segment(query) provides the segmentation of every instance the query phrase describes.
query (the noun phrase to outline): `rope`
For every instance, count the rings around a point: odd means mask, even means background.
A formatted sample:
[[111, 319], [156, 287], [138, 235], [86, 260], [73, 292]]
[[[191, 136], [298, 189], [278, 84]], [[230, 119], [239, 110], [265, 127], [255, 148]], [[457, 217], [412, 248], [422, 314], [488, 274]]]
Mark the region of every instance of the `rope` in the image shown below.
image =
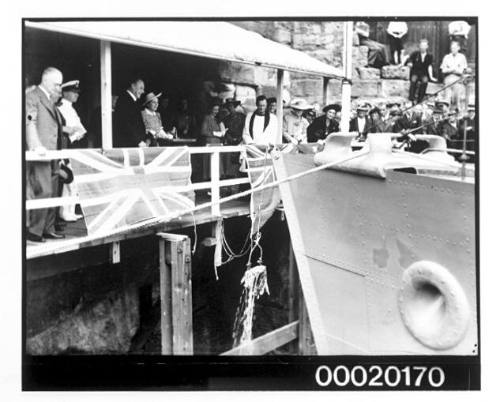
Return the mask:
[[[457, 80], [441, 88], [432, 94], [425, 95], [423, 99], [419, 102], [418, 102], [413, 105], [402, 110], [401, 109], [401, 113], [404, 113], [410, 110], [423, 103], [429, 99], [434, 97], [441, 92], [463, 81], [464, 81], [470, 77], [469, 75], [465, 75], [463, 76]], [[390, 116], [386, 121], [390, 120], [401, 117], [399, 116]]]
[[111, 230], [104, 236], [100, 234], [91, 235], [84, 238], [79, 238], [43, 245], [46, 252], [52, 250], [71, 250], [83, 241], [86, 242], [123, 233], [163, 224], [171, 220], [180, 218], [186, 214], [194, 212], [217, 205], [221, 205], [252, 194], [261, 191], [275, 187], [280, 185], [303, 177], [358, 158], [367, 154], [369, 152], [360, 152], [343, 159], [325, 164], [296, 174], [253, 189], [248, 190], [222, 198], [218, 200], [204, 203], [187, 210], [181, 211], [171, 215], [167, 214], [161, 215], [155, 219], [147, 222], [143, 222], [130, 225], [126, 228], [122, 228]]

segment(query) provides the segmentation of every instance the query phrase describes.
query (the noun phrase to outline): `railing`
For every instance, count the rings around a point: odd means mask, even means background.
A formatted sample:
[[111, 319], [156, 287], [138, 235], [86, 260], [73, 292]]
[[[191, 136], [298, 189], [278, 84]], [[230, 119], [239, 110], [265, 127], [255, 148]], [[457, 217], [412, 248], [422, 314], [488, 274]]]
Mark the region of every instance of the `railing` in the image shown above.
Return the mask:
[[[205, 190], [210, 190], [211, 194], [212, 211], [212, 215], [217, 216], [221, 215], [219, 200], [220, 200], [220, 188], [250, 183], [249, 177], [220, 180], [220, 155], [223, 153], [239, 153], [245, 150], [245, 146], [203, 146], [201, 147], [186, 147], [191, 155], [197, 155], [210, 154], [210, 181], [192, 183], [186, 187], [186, 191]], [[26, 200], [26, 209], [29, 210], [55, 207], [78, 203], [79, 199], [76, 195], [69, 197], [56, 197]], [[63, 159], [71, 159], [77, 152], [81, 152], [81, 149], [67, 149], [65, 150], [51, 150], [41, 154], [34, 151], [27, 151], [25, 154], [27, 162], [58, 160]], [[102, 152], [106, 152], [106, 149], [86, 149]]]

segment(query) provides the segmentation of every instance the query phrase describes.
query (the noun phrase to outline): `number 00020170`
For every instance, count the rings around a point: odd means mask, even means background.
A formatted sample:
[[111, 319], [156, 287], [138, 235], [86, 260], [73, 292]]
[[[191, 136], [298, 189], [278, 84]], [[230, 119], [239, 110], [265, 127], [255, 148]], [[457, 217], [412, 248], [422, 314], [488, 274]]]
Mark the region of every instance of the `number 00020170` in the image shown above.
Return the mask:
[[344, 387], [348, 386], [361, 387], [396, 387], [400, 386], [413, 387], [419, 387], [429, 385], [434, 388], [438, 388], [442, 386], [445, 380], [445, 375], [442, 367], [410, 366], [406, 366], [402, 368], [392, 365], [383, 368], [378, 365], [365, 366], [357, 365], [350, 368], [343, 365], [335, 366], [333, 370], [328, 366], [322, 365], [316, 369], [315, 379], [317, 384], [322, 387], [332, 386], [337, 387]]

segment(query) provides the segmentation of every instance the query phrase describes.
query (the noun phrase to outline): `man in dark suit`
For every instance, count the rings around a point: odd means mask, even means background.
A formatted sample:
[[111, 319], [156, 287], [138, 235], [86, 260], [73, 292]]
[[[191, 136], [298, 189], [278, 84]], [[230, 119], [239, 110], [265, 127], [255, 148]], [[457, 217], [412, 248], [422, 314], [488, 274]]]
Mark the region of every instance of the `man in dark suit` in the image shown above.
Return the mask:
[[409, 100], [415, 103], [420, 103], [424, 98], [429, 80], [435, 82], [436, 80], [433, 76], [432, 64], [433, 62], [433, 56], [427, 52], [428, 48], [428, 43], [427, 39], [421, 39], [419, 43], [419, 50], [412, 53], [405, 64], [410, 66], [410, 83]]
[[[62, 133], [62, 119], [55, 105], [55, 100], [61, 95], [61, 86], [63, 77], [61, 72], [55, 68], [49, 66], [42, 74], [41, 84], [27, 92], [25, 96], [26, 106], [26, 144], [27, 150], [36, 152], [42, 155], [48, 150], [59, 150]], [[44, 161], [28, 162], [26, 171], [27, 177], [27, 199], [39, 199], [55, 197], [59, 197], [59, 187], [58, 183], [59, 173], [58, 161]], [[64, 235], [56, 233], [55, 226], [56, 208], [33, 209], [28, 213], [27, 222], [27, 239], [31, 241], [43, 242], [45, 238], [54, 239], [64, 238]]]
[[139, 99], [144, 92], [144, 80], [137, 78], [131, 81], [127, 90], [118, 98], [113, 116], [113, 147], [131, 147], [146, 146], [145, 140], [146, 138], [146, 131], [142, 117]]
[[367, 115], [369, 109], [368, 105], [359, 105], [356, 110], [357, 116], [350, 120], [349, 129], [350, 132], [357, 132], [361, 140], [362, 139], [366, 139], [366, 135], [367, 135], [370, 124]]

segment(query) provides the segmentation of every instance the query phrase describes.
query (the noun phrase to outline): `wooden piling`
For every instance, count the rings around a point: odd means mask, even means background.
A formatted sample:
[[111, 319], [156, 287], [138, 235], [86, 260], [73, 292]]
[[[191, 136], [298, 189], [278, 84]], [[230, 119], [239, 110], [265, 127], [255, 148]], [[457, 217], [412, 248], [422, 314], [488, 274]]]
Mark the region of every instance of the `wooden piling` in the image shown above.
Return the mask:
[[159, 243], [160, 251], [159, 255], [161, 311], [161, 326], [162, 354], [187, 355], [193, 355], [192, 295], [191, 264], [191, 245], [189, 236], [165, 233], [159, 233], [160, 239]]

